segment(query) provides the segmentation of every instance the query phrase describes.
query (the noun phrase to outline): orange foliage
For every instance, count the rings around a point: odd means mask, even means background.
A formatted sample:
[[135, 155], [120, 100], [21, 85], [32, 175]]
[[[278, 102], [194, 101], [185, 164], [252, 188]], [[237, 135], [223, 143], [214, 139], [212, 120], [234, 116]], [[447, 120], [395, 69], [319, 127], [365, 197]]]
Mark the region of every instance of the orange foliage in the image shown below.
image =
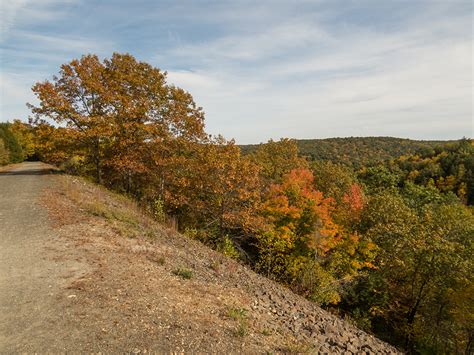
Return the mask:
[[326, 253], [337, 244], [340, 239], [339, 231], [340, 227], [333, 222], [331, 218], [334, 201], [330, 198], [325, 198], [321, 192], [314, 189], [313, 184], [314, 177], [311, 171], [307, 169], [294, 169], [284, 176], [281, 184], [272, 185], [269, 191], [267, 199], [264, 208], [264, 214], [281, 236], [288, 239], [292, 238], [293, 244], [312, 249], [321, 253]]

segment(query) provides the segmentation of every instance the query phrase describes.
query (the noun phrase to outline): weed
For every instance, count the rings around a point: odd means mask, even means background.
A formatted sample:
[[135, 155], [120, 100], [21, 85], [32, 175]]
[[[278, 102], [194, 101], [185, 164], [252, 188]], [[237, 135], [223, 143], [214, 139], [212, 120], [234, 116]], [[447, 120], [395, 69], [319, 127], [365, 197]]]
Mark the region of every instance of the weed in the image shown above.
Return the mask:
[[159, 265], [163, 266], [165, 263], [165, 258], [162, 256], [149, 255], [147, 258], [151, 261], [152, 261], [158, 264]]
[[222, 261], [220, 260], [215, 260], [211, 262], [210, 267], [214, 272], [218, 273], [220, 270], [220, 266], [222, 265]]
[[261, 334], [265, 336], [269, 336], [273, 333], [271, 331], [267, 329], [263, 329], [261, 333], [263, 333]]
[[95, 216], [102, 217], [110, 221], [114, 220], [125, 223], [136, 228], [139, 224], [137, 218], [132, 211], [128, 210], [124, 208], [120, 209], [115, 207], [109, 206], [101, 202], [97, 201], [89, 202], [86, 207], [89, 213]]
[[304, 342], [303, 343], [300, 342], [296, 343], [288, 343], [284, 352], [286, 353], [295, 354], [310, 354], [314, 353], [314, 346], [308, 343]]
[[243, 337], [246, 335], [247, 335], [248, 330], [247, 329], [247, 323], [245, 320], [241, 320], [239, 323], [238, 327], [235, 332], [235, 335], [239, 337]]
[[227, 315], [231, 318], [235, 320], [237, 320], [244, 319], [246, 316], [246, 310], [242, 308], [234, 308], [232, 307], [228, 309]]
[[247, 316], [247, 312], [245, 309], [241, 308], [236, 308], [232, 307], [227, 309], [227, 316], [238, 322], [238, 325], [236, 330], [235, 331], [235, 335], [239, 337], [243, 337], [248, 334]]
[[129, 228], [131, 227], [125, 224], [120, 224], [118, 223], [113, 226], [113, 230], [119, 234], [120, 236], [129, 238], [133, 238], [137, 237], [137, 231], [133, 228]]
[[179, 268], [174, 270], [173, 269], [173, 274], [174, 274], [183, 278], [184, 279], [190, 279], [193, 277], [193, 273], [191, 270], [184, 268]]

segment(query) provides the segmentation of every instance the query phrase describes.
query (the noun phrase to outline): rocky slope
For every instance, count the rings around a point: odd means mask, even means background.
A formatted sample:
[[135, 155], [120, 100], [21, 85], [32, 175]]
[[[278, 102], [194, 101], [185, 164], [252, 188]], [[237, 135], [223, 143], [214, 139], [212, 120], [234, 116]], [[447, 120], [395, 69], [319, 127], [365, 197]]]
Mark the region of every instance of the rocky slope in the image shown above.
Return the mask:
[[56, 250], [62, 258], [79, 260], [86, 265], [88, 272], [65, 285], [63, 292], [58, 298], [58, 304], [65, 308], [63, 326], [77, 330], [66, 334], [64, 350], [99, 351], [123, 351], [139, 353], [154, 351], [178, 352], [249, 353], [279, 352], [290, 353], [398, 353], [396, 349], [327, 312], [278, 284], [255, 273], [246, 267], [190, 239], [150, 221], [131, 201], [77, 178], [66, 176], [51, 176], [56, 179], [55, 188], [44, 192], [42, 203], [47, 207], [60, 241], [65, 240], [70, 247]]

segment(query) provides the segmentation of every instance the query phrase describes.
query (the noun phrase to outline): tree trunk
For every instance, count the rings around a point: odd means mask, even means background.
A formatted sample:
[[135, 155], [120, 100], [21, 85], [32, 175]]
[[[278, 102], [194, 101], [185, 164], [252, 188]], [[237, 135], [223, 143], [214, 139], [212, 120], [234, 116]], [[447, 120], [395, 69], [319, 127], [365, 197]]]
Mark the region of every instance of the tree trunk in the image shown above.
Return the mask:
[[97, 138], [95, 146], [95, 161], [96, 179], [98, 184], [102, 184], [101, 168], [100, 153], [100, 147], [99, 138]]
[[410, 353], [414, 349], [409, 349], [413, 346], [411, 339], [412, 338], [411, 333], [413, 328], [413, 324], [420, 304], [423, 297], [423, 292], [426, 285], [428, 281], [426, 278], [422, 283], [420, 287], [420, 289], [417, 295], [415, 303], [410, 310], [407, 315], [407, 322], [409, 330], [409, 332], [406, 336], [405, 341], [405, 347]]
[[224, 217], [223, 217], [225, 209], [224, 204], [224, 202], [222, 202], [220, 208], [219, 229], [220, 227], [220, 237], [221, 241], [223, 237], [224, 225]]

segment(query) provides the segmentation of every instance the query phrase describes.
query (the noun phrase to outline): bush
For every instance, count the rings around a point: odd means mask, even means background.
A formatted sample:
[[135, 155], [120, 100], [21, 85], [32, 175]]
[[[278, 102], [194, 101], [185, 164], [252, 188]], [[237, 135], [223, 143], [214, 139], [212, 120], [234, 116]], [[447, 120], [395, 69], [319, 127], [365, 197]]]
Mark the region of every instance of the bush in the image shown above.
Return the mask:
[[156, 221], [158, 221], [160, 223], [164, 223], [166, 219], [165, 209], [163, 200], [159, 198], [153, 201], [153, 215]]
[[240, 255], [238, 251], [234, 245], [231, 239], [227, 236], [225, 236], [219, 244], [218, 242], [217, 249], [218, 251], [227, 256], [234, 259], [238, 259]]
[[61, 165], [61, 169], [70, 174], [75, 175], [85, 175], [86, 170], [85, 169], [85, 164], [84, 157], [78, 155], [74, 155], [62, 164]]
[[193, 273], [191, 270], [184, 268], [179, 268], [174, 270], [173, 269], [173, 274], [174, 274], [183, 278], [184, 279], [190, 279], [193, 277]]
[[339, 285], [336, 279], [316, 261], [310, 260], [299, 260], [303, 258], [296, 258], [289, 269], [295, 284], [294, 284], [300, 293], [307, 294], [309, 299], [314, 302], [324, 305], [333, 304], [337, 304], [341, 299], [338, 288]]
[[2, 139], [0, 137], [0, 166], [8, 164], [10, 160], [10, 156], [9, 152], [6, 148]]
[[11, 124], [9, 123], [0, 123], [0, 139], [3, 141], [4, 147], [9, 153], [9, 163], [17, 163], [22, 162], [25, 158], [23, 153], [22, 148], [17, 138], [13, 133], [10, 128]]

